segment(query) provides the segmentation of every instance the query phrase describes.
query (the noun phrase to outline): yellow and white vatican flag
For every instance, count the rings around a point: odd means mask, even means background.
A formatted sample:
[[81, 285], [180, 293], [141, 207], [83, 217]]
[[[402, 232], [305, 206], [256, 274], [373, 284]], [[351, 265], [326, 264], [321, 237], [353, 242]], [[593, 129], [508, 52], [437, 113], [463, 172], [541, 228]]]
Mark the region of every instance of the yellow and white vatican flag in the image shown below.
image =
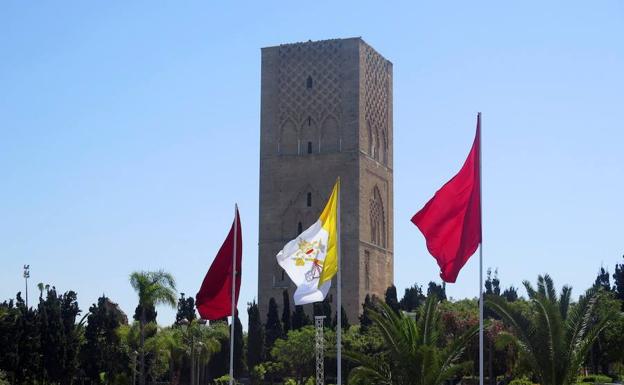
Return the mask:
[[338, 179], [333, 189], [331, 196], [319, 218], [313, 225], [304, 231], [296, 238], [286, 244], [276, 257], [279, 264], [286, 272], [297, 288], [294, 294], [295, 305], [302, 305], [322, 301], [326, 296], [331, 286], [331, 280], [338, 270], [338, 250], [337, 246], [338, 230], [338, 204], [340, 185], [340, 179]]

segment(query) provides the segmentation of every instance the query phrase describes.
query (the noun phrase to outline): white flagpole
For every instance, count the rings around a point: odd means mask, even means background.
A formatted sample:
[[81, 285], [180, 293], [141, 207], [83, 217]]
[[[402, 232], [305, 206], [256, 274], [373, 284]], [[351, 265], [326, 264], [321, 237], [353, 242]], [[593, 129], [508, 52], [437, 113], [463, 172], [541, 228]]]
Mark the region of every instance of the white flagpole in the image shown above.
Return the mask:
[[336, 335], [337, 339], [336, 341], [337, 345], [337, 385], [342, 385], [341, 350], [341, 314], [342, 310], [341, 299], [341, 230], [341, 194], [340, 177], [338, 180], [339, 185], [337, 207], [337, 250], [338, 258], [337, 265], [338, 263], [337, 276], [337, 331]]
[[232, 276], [231, 299], [231, 319], [230, 342], [230, 353], [229, 384], [233, 385], [234, 381], [233, 358], [234, 360], [234, 340], [235, 318], [235, 296], [236, 268], [237, 242], [238, 218], [237, 212], [238, 214], [237, 204], [235, 204], [234, 238], [233, 252], [232, 257]]
[[483, 247], [482, 224], [483, 220], [482, 215], [483, 210], [482, 208], [483, 204], [482, 197], [482, 164], [481, 149], [482, 145], [481, 140], [481, 112], [478, 113], [479, 147], [479, 179], [480, 197], [481, 231], [481, 241], [479, 247], [479, 363], [480, 385], [484, 385], [484, 314], [483, 281]]

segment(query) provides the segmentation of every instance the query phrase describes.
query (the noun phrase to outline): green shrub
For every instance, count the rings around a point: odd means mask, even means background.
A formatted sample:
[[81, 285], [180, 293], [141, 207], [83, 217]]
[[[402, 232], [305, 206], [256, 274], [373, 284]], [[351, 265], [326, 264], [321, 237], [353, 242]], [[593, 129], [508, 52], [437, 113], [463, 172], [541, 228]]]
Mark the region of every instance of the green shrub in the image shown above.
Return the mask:
[[518, 379], [514, 379], [507, 385], [533, 385], [531, 380], [530, 382], [529, 378], [523, 377]]
[[8, 381], [6, 373], [4, 371], [0, 370], [0, 385], [10, 385], [9, 381]]
[[593, 374], [595, 375], [591, 375], [579, 377], [579, 382], [586, 383], [612, 383], [613, 379], [609, 376], [600, 374]]
[[[229, 379], [230, 379], [229, 375], [225, 374], [227, 375], [214, 379], [214, 384], [217, 385], [228, 385], [229, 383]], [[239, 383], [235, 380], [234, 380], [233, 384], [237, 384]]]

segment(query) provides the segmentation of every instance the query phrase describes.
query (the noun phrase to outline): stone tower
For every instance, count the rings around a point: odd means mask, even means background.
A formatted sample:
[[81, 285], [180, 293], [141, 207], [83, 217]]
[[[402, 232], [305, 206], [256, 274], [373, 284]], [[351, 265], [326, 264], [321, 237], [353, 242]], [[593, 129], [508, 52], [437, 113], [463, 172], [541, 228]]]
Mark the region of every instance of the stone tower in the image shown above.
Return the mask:
[[[269, 299], [273, 296], [282, 310], [282, 290], [288, 289], [293, 311], [292, 294], [295, 287], [277, 263], [275, 256], [284, 245], [317, 220], [329, 196], [336, 178], [341, 177], [342, 302], [351, 324], [356, 323], [366, 294], [382, 296], [393, 281], [393, 179], [392, 64], [359, 37], [280, 45], [262, 49], [260, 180], [258, 299], [262, 318], [266, 317]], [[331, 309], [335, 312], [335, 278], [330, 293], [333, 299]], [[306, 312], [312, 313], [312, 305], [306, 305]]]

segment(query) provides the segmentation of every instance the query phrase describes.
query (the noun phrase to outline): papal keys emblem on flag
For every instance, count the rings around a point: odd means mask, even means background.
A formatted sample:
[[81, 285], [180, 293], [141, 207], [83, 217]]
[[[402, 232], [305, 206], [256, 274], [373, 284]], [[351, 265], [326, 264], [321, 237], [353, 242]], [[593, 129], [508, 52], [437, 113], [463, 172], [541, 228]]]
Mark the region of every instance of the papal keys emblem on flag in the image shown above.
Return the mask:
[[322, 271], [323, 261], [317, 258], [320, 253], [325, 254], [325, 246], [320, 239], [310, 242], [302, 238], [298, 243], [298, 249], [292, 259], [295, 261], [295, 266], [301, 267], [305, 267], [307, 261], [312, 263], [308, 271], [306, 271], [305, 276], [306, 281], [311, 282], [319, 278]]

